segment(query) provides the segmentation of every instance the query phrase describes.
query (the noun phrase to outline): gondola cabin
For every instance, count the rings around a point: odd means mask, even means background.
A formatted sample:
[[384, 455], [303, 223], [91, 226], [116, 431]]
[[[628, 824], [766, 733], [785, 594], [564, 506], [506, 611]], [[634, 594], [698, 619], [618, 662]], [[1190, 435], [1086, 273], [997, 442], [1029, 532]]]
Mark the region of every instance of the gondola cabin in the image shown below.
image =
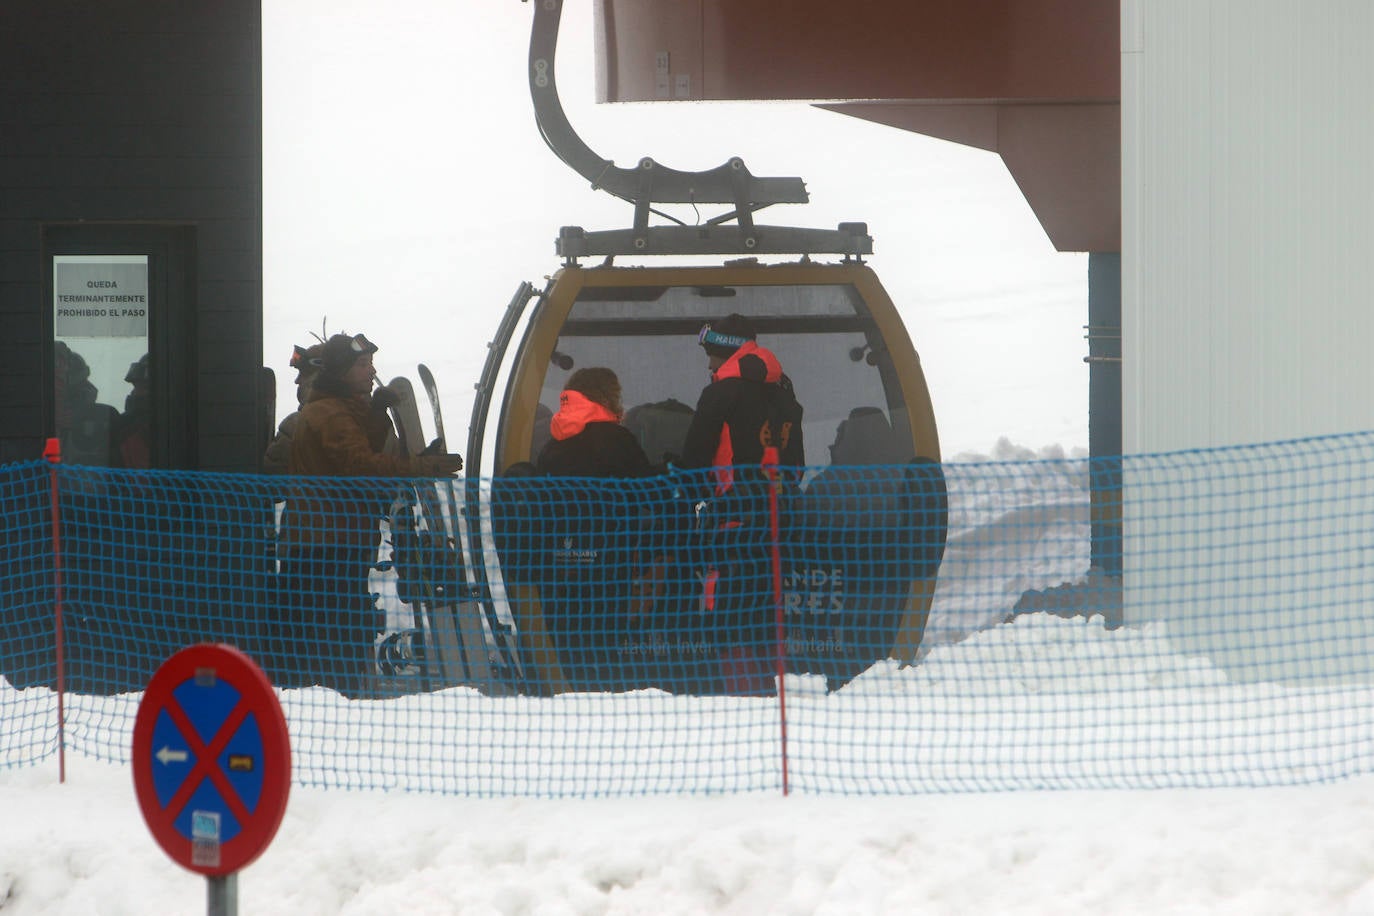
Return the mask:
[[[528, 469], [543, 447], [565, 383], [579, 367], [613, 368], [623, 388], [624, 421], [655, 464], [680, 454], [697, 398], [711, 377], [697, 336], [703, 324], [734, 313], [749, 318], [761, 344], [777, 355], [802, 405], [806, 471], [783, 525], [789, 668], [827, 675], [833, 690], [881, 658], [912, 661], [921, 638], [944, 540], [945, 506], [936, 423], [918, 355], [891, 300], [870, 267], [858, 262], [761, 264], [751, 259], [718, 266], [563, 268], [552, 277], [541, 296], [517, 295], [491, 349], [474, 410], [468, 449], [470, 472], [493, 475], [493, 492], [538, 488], [544, 482], [511, 480], [506, 474]], [[597, 688], [568, 674], [572, 641], [551, 618], [580, 615], [581, 609], [558, 608], [559, 577], [526, 577], [498, 568], [513, 554], [500, 529], [509, 521], [498, 507], [489, 529], [475, 528], [471, 537], [496, 541], [483, 566], [493, 594], [508, 596], [525, 659], [548, 691]], [[678, 594], [667, 629], [680, 633], [712, 630], [709, 614], [698, 594]], [[691, 513], [666, 507], [656, 525], [682, 541], [670, 562], [692, 566]], [[699, 692], [684, 661], [676, 679], [650, 671], [615, 682], [625, 687], [656, 686]], [[707, 572], [679, 566], [675, 577], [687, 592], [698, 592]], [[515, 353], [506, 353], [529, 299], [536, 300]], [[643, 578], [643, 569], [607, 573], [610, 603], [629, 599], [608, 580], [616, 575]], [[503, 398], [488, 415], [501, 362], [509, 362]], [[615, 657], [623, 635], [609, 635], [595, 650], [599, 656]], [[494, 455], [484, 461], [483, 439], [494, 425]], [[558, 525], [534, 512], [523, 528]], [[556, 496], [543, 502], [544, 513], [559, 513]], [[591, 496], [568, 491], [565, 499], [586, 502]]]
[[[556, 273], [532, 315], [513, 364], [497, 432], [495, 467], [498, 473], [518, 462], [534, 460], [565, 382], [577, 367], [606, 366], [616, 370], [623, 386], [628, 424], [656, 405], [694, 405], [709, 373], [696, 337], [703, 324], [735, 312], [752, 320], [762, 342], [778, 355], [805, 409], [804, 432], [809, 465], [829, 465], [837, 448], [843, 464], [892, 464], [922, 457], [938, 462], [940, 453], [932, 408], [918, 356], [890, 299], [869, 266], [853, 264], [739, 264], [720, 267], [566, 268]], [[835, 442], [838, 428], [856, 412], [879, 409], [892, 432], [851, 443]], [[651, 461], [660, 460], [664, 452], [681, 453], [681, 444], [654, 427], [636, 430]]]
[[[554, 154], [595, 187], [634, 205], [630, 228], [587, 232], [577, 226], [562, 226], [556, 250], [565, 260], [525, 319], [533, 288], [524, 284], [507, 309], [477, 387], [467, 453], [469, 471], [491, 476], [489, 489], [470, 476], [466, 506], [471, 571], [494, 619], [513, 628], [525, 686], [537, 693], [657, 688], [686, 693], [767, 693], [784, 671], [824, 676], [834, 690], [881, 660], [915, 661], [945, 543], [947, 504], [935, 422], [919, 359], [892, 302], [862, 258], [873, 251], [865, 223], [842, 223], [834, 230], [755, 224], [754, 215], [765, 207], [808, 201], [800, 177], [755, 177], [737, 156], [706, 172], [682, 172], [645, 157], [625, 168], [592, 152], [572, 128], [558, 99], [554, 64], [562, 2], [535, 3], [527, 74], [539, 133]], [[734, 468], [733, 487], [711, 486], [703, 469], [675, 469], [710, 369], [697, 337], [705, 324], [733, 315], [746, 319], [761, 346], [776, 354], [801, 406], [806, 469]], [[613, 369], [622, 387], [625, 425], [664, 474], [632, 480], [531, 476], [568, 380], [579, 368]], [[734, 256], [721, 266], [612, 266], [615, 257]], [[692, 225], [657, 208], [690, 203], [698, 217]], [[725, 204], [733, 209], [701, 219], [701, 204]], [[499, 375], [505, 371], [504, 397], [490, 417]], [[525, 331], [506, 369], [507, 351], [521, 322]], [[490, 419], [495, 428], [494, 455], [483, 452]], [[601, 267], [582, 268], [578, 258], [605, 257]], [[760, 264], [760, 256], [796, 258], [794, 263]], [[839, 263], [813, 263], [816, 255], [843, 256]], [[652, 213], [673, 225], [649, 225]]]

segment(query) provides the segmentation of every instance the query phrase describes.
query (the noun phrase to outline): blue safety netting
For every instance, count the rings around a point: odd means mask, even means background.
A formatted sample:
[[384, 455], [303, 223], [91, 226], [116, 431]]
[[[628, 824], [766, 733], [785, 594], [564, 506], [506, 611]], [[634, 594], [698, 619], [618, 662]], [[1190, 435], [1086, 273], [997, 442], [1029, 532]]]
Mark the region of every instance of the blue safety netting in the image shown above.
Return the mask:
[[[287, 714], [297, 783], [499, 796], [615, 795], [768, 791], [869, 794], [1045, 788], [1282, 785], [1333, 779], [1374, 770], [1374, 522], [1374, 433], [1248, 447], [1127, 458], [735, 470], [728, 493], [713, 473], [685, 472], [633, 481], [525, 477], [455, 480], [308, 479], [21, 464], [0, 467], [0, 501], [9, 562], [0, 574], [0, 766], [29, 765], [66, 750], [126, 762], [139, 693], [161, 661], [189, 643], [228, 642], [251, 654], [275, 682]], [[56, 698], [60, 673], [65, 710], [60, 736]]]

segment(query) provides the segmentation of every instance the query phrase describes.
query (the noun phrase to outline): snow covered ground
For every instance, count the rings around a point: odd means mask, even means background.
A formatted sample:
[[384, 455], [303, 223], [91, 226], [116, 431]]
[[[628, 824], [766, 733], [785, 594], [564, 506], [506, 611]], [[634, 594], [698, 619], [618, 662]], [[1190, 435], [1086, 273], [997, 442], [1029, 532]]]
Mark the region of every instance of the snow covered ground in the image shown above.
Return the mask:
[[[1098, 621], [1033, 613], [998, 623], [1025, 589], [1046, 589], [1082, 573], [1087, 563], [1086, 504], [1080, 461], [986, 467], [950, 465], [951, 541], [932, 615], [928, 656], [914, 669], [877, 668], [829, 695], [811, 677], [788, 677], [793, 795], [780, 797], [776, 764], [776, 708], [769, 699], [673, 697], [646, 691], [624, 697], [488, 698], [464, 688], [381, 703], [349, 703], [323, 688], [284, 692], [298, 784], [272, 847], [238, 876], [240, 912], [268, 914], [1131, 913], [1374, 914], [1374, 776], [1374, 751], [1367, 723], [1374, 687], [1306, 688], [1234, 683], [1204, 660], [1176, 652], [1162, 623], [1108, 630]], [[69, 751], [67, 782], [59, 785], [56, 760], [0, 772], [0, 914], [195, 913], [205, 908], [205, 880], [174, 865], [154, 842], [137, 807], [129, 768]], [[135, 695], [73, 698], [82, 746], [126, 759]], [[409, 789], [463, 790], [462, 768], [488, 774], [483, 790], [601, 794], [623, 791], [617, 772], [641, 779], [656, 766], [672, 772], [651, 797], [469, 799]], [[47, 690], [14, 691], [0, 680], [0, 716], [29, 716], [54, 704]], [[1005, 441], [984, 459], [1033, 457]], [[351, 791], [340, 786], [380, 783], [399, 789]], [[730, 762], [752, 749], [749, 767]]]
[[[238, 876], [241, 913], [280, 914], [1105, 913], [1374, 914], [1374, 776], [1374, 754], [1367, 716], [1374, 693], [1360, 686], [1305, 689], [1233, 683], [1203, 660], [1177, 655], [1162, 624], [1107, 630], [1100, 622], [1032, 613], [1004, 626], [978, 619], [959, 569], [1002, 568], [1007, 602], [1023, 586], [1046, 587], [1086, 557], [1045, 547], [1058, 536], [1085, 541], [1084, 521], [1062, 508], [1080, 506], [1070, 465], [1034, 465], [997, 499], [951, 487], [962, 521], [952, 533], [952, 563], [932, 620], [945, 636], [914, 670], [873, 670], [828, 696], [808, 677], [789, 677], [794, 794], [782, 798], [768, 749], [775, 746], [776, 709], [770, 700], [633, 694], [626, 697], [484, 698], [461, 687], [432, 696], [353, 705], [320, 688], [284, 693], [299, 776], [315, 785], [358, 783], [392, 771], [391, 785], [458, 787], [452, 772], [467, 765], [552, 795], [580, 778], [588, 792], [614, 791], [613, 769], [642, 774], [631, 754], [676, 767], [672, 784], [698, 793], [591, 799], [474, 799], [421, 792], [296, 788], [273, 846]], [[4, 915], [194, 913], [205, 908], [206, 882], [169, 861], [153, 840], [138, 811], [129, 768], [69, 753], [67, 783], [58, 784], [56, 761], [0, 772], [0, 910]], [[125, 749], [135, 696], [72, 699], [86, 718], [83, 740]], [[749, 724], [738, 745], [763, 748], [762, 765], [741, 775], [718, 750], [735, 739], [694, 731], [693, 714]], [[1033, 519], [1045, 536], [989, 568], [977, 558], [1000, 547], [987, 531]], [[42, 690], [17, 693], [0, 681], [0, 709], [15, 715], [52, 701]], [[825, 762], [842, 764], [847, 780], [827, 778]], [[395, 763], [409, 746], [420, 764]], [[1260, 787], [1199, 789], [1181, 786], [1238, 784]], [[711, 794], [742, 783], [754, 792]]]
[[[1374, 914], [1374, 777], [1297, 788], [1034, 791], [889, 797], [756, 794], [585, 800], [468, 799], [450, 796], [294, 788], [282, 828], [268, 851], [238, 876], [240, 912], [262, 914], [931, 913], [1085, 913]], [[67, 784], [58, 784], [56, 762], [0, 773], [0, 909], [5, 915], [195, 913], [205, 909], [205, 881], [171, 863], [154, 843], [137, 809], [129, 769], [78, 757], [69, 759]], [[1037, 628], [1017, 625], [1003, 632], [1033, 634]], [[967, 642], [949, 651], [978, 651]]]

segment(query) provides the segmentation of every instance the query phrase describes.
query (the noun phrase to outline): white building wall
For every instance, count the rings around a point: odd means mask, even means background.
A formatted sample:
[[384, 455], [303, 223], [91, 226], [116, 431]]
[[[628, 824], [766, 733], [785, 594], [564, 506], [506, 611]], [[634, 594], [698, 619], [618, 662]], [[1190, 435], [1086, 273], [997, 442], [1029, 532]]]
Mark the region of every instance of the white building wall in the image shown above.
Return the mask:
[[1123, 445], [1127, 454], [1272, 440], [1374, 428], [1374, 3], [1369, 0], [1122, 0], [1123, 248]]
[[[1369, 0], [1122, 0], [1123, 250], [1123, 446], [1127, 455], [1262, 442], [1374, 429], [1374, 3]], [[1364, 438], [1336, 457], [1320, 443], [1231, 454], [1125, 462], [1123, 500], [1126, 618], [1135, 621], [1163, 619], [1182, 650], [1205, 655], [1239, 679], [1369, 678], [1374, 659], [1374, 534], [1374, 454]], [[1369, 664], [1324, 661], [1321, 649], [1335, 638], [1348, 649], [1367, 646]]]

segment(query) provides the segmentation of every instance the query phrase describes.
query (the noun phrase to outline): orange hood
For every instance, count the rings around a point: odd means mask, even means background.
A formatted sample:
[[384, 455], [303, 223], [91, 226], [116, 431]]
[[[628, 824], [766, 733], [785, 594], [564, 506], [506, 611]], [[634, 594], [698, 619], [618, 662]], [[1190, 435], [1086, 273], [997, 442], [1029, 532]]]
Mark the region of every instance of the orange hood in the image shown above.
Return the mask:
[[565, 440], [583, 431], [588, 423], [597, 422], [607, 422], [618, 423], [620, 418], [612, 411], [575, 390], [564, 390], [560, 395], [560, 408], [552, 419], [550, 429], [553, 439]]

